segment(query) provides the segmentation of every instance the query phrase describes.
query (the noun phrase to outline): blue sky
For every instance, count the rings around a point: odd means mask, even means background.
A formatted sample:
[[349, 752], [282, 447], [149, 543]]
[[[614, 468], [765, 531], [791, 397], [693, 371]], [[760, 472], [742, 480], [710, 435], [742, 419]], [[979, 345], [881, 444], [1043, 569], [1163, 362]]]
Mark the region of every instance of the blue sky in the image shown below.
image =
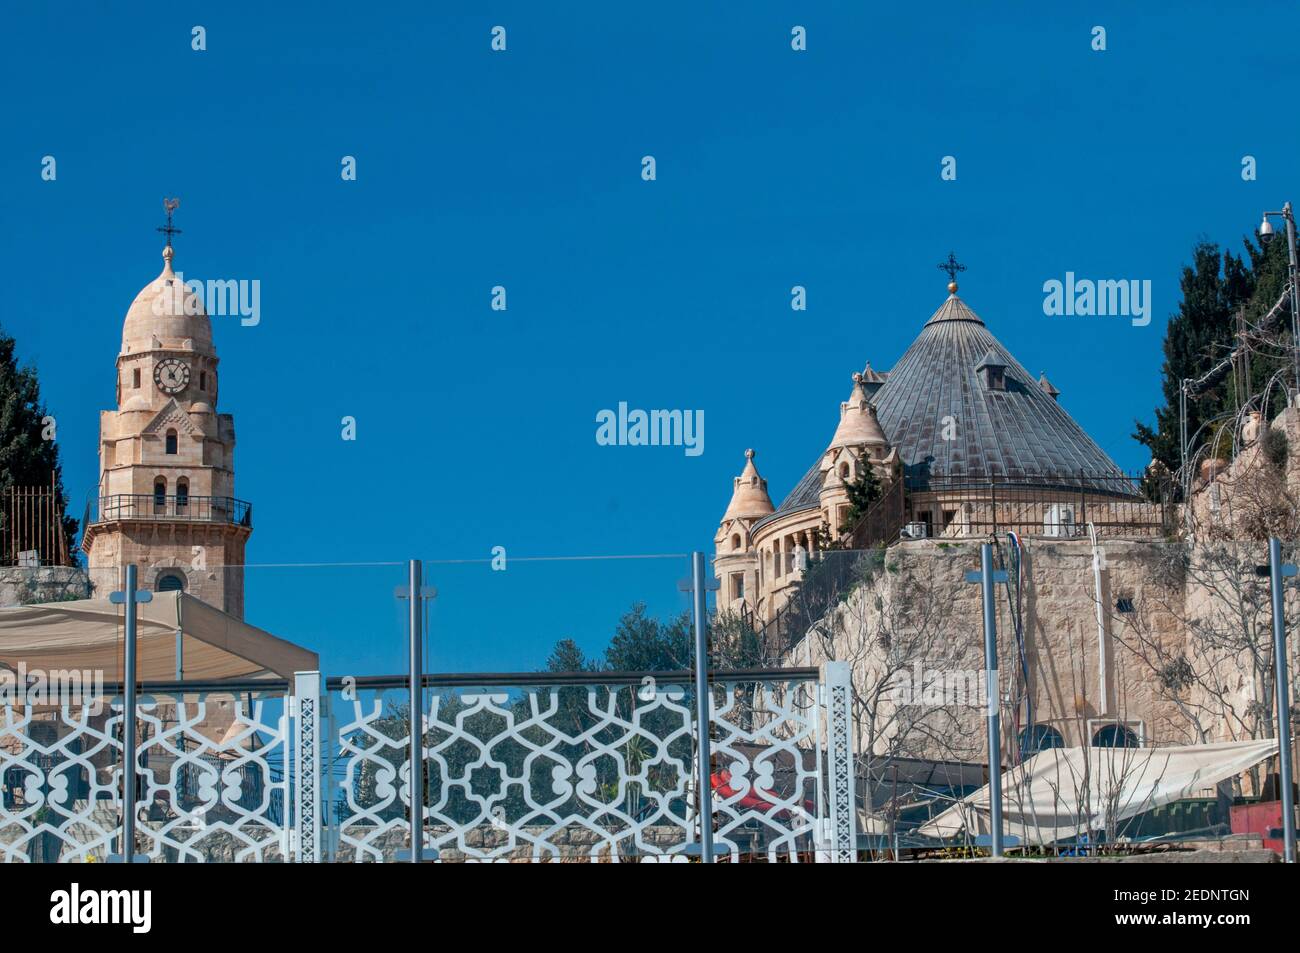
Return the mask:
[[[967, 266], [961, 294], [1030, 371], [1047, 371], [1068, 410], [1123, 468], [1148, 462], [1129, 435], [1158, 399], [1161, 336], [1193, 243], [1202, 236], [1237, 247], [1267, 209], [1297, 196], [1296, 129], [1280, 108], [1298, 68], [1265, 48], [1300, 25], [1283, 3], [1238, 10], [1203, 2], [1134, 11], [1129, 4], [868, 7], [852, 3], [658, 4], [315, 4], [307, 11], [274, 4], [161, 4], [10, 5], [0, 16], [0, 216], [6, 307], [0, 321], [37, 368], [58, 429], [75, 516], [96, 483], [98, 410], [112, 407], [121, 322], [132, 297], [159, 272], [161, 197], [179, 194], [177, 265], [187, 276], [260, 279], [262, 323], [213, 319], [222, 366], [221, 407], [238, 425], [237, 495], [254, 503], [253, 565], [483, 559], [499, 544], [512, 557], [707, 551], [748, 446], [779, 501], [829, 440], [854, 369], [891, 366], [946, 294], [936, 264], [952, 249]], [[601, 649], [621, 611], [638, 598], [663, 614], [685, 607], [675, 587], [686, 559], [627, 561], [433, 565], [432, 667], [446, 671], [535, 668], [558, 637]], [[402, 668], [401, 566], [249, 568], [248, 620], [320, 651], [333, 675]], [[1142, 329], [1121, 318], [1044, 317], [1042, 283], [1069, 270], [1082, 277], [1151, 279], [1155, 320]], [[704, 410], [706, 452], [596, 445], [595, 414], [618, 405]], [[491, 27], [507, 28], [508, 52], [490, 51]], [[492, 286], [507, 287], [508, 311], [489, 309]], [[793, 25], [807, 27], [808, 51], [789, 49]], [[808, 288], [808, 311], [790, 310], [794, 284]], [[942, 156], [957, 157], [957, 181], [940, 181]], [[341, 156], [357, 157], [357, 181], [340, 179]], [[1242, 156], [1257, 157], [1258, 181], [1241, 180]], [[1106, 52], [1089, 48], [1093, 25], [1107, 28]], [[357, 418], [358, 440], [340, 439], [342, 416]], [[193, 25], [207, 28], [207, 51], [190, 49]], [[657, 158], [657, 182], [639, 177], [645, 154]], [[58, 180], [41, 181], [44, 155], [57, 158]]]

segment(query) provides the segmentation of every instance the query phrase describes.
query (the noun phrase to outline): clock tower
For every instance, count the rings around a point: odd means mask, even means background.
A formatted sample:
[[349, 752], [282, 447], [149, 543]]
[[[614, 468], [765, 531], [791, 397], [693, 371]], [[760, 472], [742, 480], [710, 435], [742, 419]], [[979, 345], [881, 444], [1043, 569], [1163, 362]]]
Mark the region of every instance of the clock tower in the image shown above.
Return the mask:
[[241, 620], [244, 606], [243, 573], [245, 546], [252, 529], [251, 506], [234, 495], [235, 431], [231, 414], [217, 414], [219, 371], [210, 322], [201, 299], [173, 269], [171, 204], [162, 273], [138, 294], [127, 312], [116, 367], [117, 410], [101, 411], [99, 484], [81, 541], [98, 597], [120, 587], [123, 568], [132, 562], [138, 565], [141, 587], [157, 591], [183, 590]]

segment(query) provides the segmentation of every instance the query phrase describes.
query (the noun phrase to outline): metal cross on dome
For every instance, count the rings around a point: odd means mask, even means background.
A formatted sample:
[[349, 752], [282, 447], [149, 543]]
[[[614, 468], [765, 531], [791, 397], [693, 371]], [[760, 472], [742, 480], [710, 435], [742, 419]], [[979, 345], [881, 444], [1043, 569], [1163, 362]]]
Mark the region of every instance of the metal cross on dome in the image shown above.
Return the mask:
[[955, 281], [957, 273], [967, 270], [965, 266], [957, 262], [954, 255], [951, 251], [947, 261], [940, 263], [937, 267], [941, 270], [947, 272], [951, 282]]
[[181, 201], [177, 198], [165, 198], [163, 203], [167, 218], [167, 226], [159, 227], [155, 230], [165, 233], [167, 237], [167, 247], [172, 247], [172, 235], [181, 233], [182, 230], [174, 227], [172, 223], [175, 210], [179, 207]]

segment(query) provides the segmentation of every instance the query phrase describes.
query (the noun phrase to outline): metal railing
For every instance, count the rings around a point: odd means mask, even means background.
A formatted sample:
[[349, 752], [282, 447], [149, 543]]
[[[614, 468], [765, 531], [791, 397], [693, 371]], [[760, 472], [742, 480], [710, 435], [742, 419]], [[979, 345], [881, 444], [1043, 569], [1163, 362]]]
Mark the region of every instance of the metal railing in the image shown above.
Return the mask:
[[757, 631], [757, 638], [766, 659], [778, 660], [802, 639], [812, 626], [845, 597], [855, 584], [863, 579], [869, 567], [881, 565], [882, 549], [867, 550], [828, 550], [810, 554], [798, 588], [772, 618]]
[[70, 556], [64, 524], [66, 502], [53, 475], [48, 486], [7, 487], [0, 502], [0, 566], [71, 566], [76, 564]]
[[848, 547], [857, 550], [868, 549], [894, 542], [905, 522], [905, 503], [904, 482], [896, 479], [885, 490], [882, 496], [871, 504], [867, 511], [850, 531]]
[[227, 497], [138, 494], [119, 494], [99, 498], [97, 523], [121, 520], [174, 520], [220, 523], [252, 528], [252, 505], [245, 501]]
[[910, 474], [904, 477], [912, 520], [929, 522], [928, 535], [938, 537], [983, 537], [1012, 531], [1029, 536], [1072, 537], [1086, 535], [1089, 522], [1100, 536], [1164, 536], [1173, 531], [1177, 520], [1172, 483], [1159, 484], [1140, 475], [1076, 473], [977, 477], [936, 474]]

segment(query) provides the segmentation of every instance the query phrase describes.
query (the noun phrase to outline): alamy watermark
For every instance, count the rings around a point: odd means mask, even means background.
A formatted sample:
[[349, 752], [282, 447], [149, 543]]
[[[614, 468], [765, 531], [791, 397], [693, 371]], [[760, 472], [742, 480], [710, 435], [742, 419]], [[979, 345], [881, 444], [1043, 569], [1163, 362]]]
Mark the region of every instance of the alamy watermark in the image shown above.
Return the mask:
[[986, 708], [990, 697], [998, 698], [996, 688], [997, 672], [983, 669], [927, 669], [918, 659], [911, 670], [901, 670], [890, 690], [890, 697], [898, 706], [931, 707], [957, 707]]
[[617, 410], [603, 409], [597, 412], [595, 420], [597, 424], [595, 439], [599, 446], [682, 446], [687, 457], [700, 456], [704, 451], [704, 410], [653, 410], [629, 409], [626, 402], [620, 401]]
[[210, 316], [239, 316], [243, 326], [257, 326], [260, 322], [260, 279], [215, 279], [186, 281], [182, 272], [176, 272], [174, 279], [158, 278], [166, 283], [161, 294], [153, 300], [152, 309], [155, 315], [192, 316], [202, 312]]
[[0, 705], [22, 707], [53, 706], [86, 706], [90, 714], [95, 715], [103, 711], [104, 689], [103, 670], [59, 669], [29, 669], [25, 662], [19, 662], [15, 668], [0, 667]]
[[1147, 326], [1151, 320], [1151, 279], [1077, 279], [1073, 271], [1067, 271], [1064, 280], [1050, 279], [1043, 283], [1044, 300], [1043, 311], [1046, 316], [1108, 316], [1131, 317], [1133, 326]]

